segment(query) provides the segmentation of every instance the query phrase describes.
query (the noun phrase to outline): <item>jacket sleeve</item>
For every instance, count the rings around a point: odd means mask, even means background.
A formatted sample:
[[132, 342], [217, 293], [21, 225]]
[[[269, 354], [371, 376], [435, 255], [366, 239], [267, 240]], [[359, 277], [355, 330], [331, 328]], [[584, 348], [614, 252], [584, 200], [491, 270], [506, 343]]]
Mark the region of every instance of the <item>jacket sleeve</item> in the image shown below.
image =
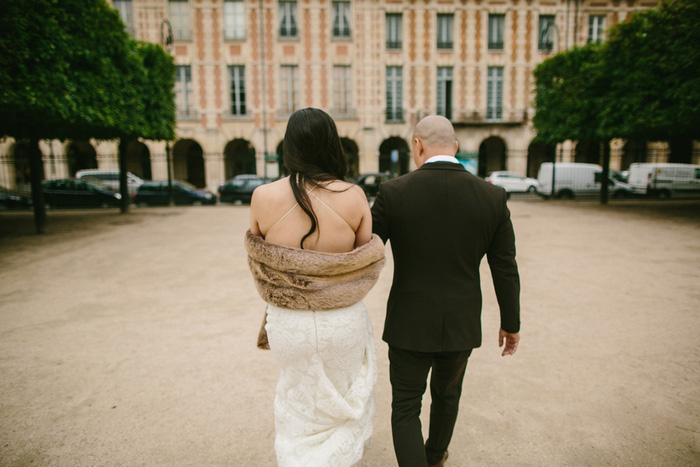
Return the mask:
[[501, 328], [508, 333], [515, 333], [520, 331], [520, 282], [516, 260], [515, 235], [504, 193], [501, 214], [497, 228], [487, 252], [487, 256], [493, 281], [494, 287], [499, 305], [501, 318]]
[[372, 227], [373, 233], [376, 233], [386, 245], [390, 235], [389, 223], [387, 217], [387, 209], [386, 204], [385, 191], [382, 184], [380, 187], [371, 209], [372, 217]]

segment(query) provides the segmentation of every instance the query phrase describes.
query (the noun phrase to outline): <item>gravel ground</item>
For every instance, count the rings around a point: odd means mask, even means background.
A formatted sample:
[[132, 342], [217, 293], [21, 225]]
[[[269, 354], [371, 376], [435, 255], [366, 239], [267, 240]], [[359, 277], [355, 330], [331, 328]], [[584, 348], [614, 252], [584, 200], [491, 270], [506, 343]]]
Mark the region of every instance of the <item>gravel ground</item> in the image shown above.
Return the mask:
[[[185, 208], [140, 208], [122, 216], [115, 210], [49, 211], [46, 235], [34, 235], [32, 214], [0, 211], [0, 466], [275, 466], [273, 400], [278, 370], [270, 352], [256, 350], [255, 341], [264, 309], [248, 270], [242, 241], [250, 213], [247, 205]], [[594, 202], [511, 200], [522, 283], [522, 342], [515, 357], [502, 358], [497, 346], [498, 312], [486, 261], [482, 269], [484, 345], [471, 357], [448, 466], [700, 466], [700, 346], [695, 342], [700, 328], [700, 202], [615, 202], [603, 208]], [[374, 436], [359, 466], [396, 466], [391, 439], [387, 346], [380, 339], [393, 265], [390, 258], [377, 284], [365, 301], [375, 328], [379, 366]]]

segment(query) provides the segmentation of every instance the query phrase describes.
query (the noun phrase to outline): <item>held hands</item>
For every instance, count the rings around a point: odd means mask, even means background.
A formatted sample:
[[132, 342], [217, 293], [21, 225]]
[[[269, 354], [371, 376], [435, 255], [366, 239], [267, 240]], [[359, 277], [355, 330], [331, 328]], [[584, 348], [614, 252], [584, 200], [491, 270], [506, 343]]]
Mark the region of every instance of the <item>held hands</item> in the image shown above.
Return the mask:
[[499, 347], [503, 346], [505, 341], [505, 346], [501, 356], [512, 355], [516, 352], [520, 338], [518, 333], [508, 333], [501, 329], [499, 331]]

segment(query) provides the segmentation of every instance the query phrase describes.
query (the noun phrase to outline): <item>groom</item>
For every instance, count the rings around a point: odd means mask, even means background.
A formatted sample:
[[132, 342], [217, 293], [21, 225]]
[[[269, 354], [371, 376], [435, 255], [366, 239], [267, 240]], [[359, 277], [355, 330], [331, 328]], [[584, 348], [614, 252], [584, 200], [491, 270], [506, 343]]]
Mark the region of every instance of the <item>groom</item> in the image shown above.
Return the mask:
[[[515, 257], [515, 238], [504, 191], [467, 172], [455, 157], [458, 146], [451, 122], [442, 116], [428, 116], [416, 125], [412, 142], [413, 157], [418, 170], [382, 184], [372, 208], [373, 229], [385, 242], [391, 240], [394, 263], [394, 278], [388, 301], [383, 339], [389, 344], [390, 376], [392, 387], [392, 429], [395, 453], [400, 467], [442, 466], [446, 459], [457, 416], [464, 374], [471, 351], [481, 345], [481, 296], [479, 266], [483, 256], [487, 256], [500, 309], [499, 347], [506, 343], [502, 356], [515, 354], [519, 339], [519, 278]], [[432, 367], [430, 388], [432, 400], [428, 441], [424, 445], [419, 417], [428, 374]]]

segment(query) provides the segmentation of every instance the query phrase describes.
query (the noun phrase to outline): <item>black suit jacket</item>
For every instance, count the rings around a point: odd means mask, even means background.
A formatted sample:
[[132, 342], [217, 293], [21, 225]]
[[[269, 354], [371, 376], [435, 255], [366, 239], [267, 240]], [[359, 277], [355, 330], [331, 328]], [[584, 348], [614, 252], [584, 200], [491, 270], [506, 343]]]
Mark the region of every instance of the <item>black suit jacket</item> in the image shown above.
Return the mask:
[[427, 163], [416, 171], [382, 183], [372, 209], [373, 229], [385, 242], [390, 240], [394, 262], [394, 278], [388, 302], [383, 339], [390, 345], [404, 349], [424, 352], [457, 351], [470, 349], [481, 346], [481, 312], [482, 302], [479, 268], [482, 258], [487, 255], [500, 309], [502, 330], [512, 333], [520, 331], [519, 302], [520, 284], [515, 255], [515, 239], [504, 190], [471, 174], [460, 165], [448, 162]]

